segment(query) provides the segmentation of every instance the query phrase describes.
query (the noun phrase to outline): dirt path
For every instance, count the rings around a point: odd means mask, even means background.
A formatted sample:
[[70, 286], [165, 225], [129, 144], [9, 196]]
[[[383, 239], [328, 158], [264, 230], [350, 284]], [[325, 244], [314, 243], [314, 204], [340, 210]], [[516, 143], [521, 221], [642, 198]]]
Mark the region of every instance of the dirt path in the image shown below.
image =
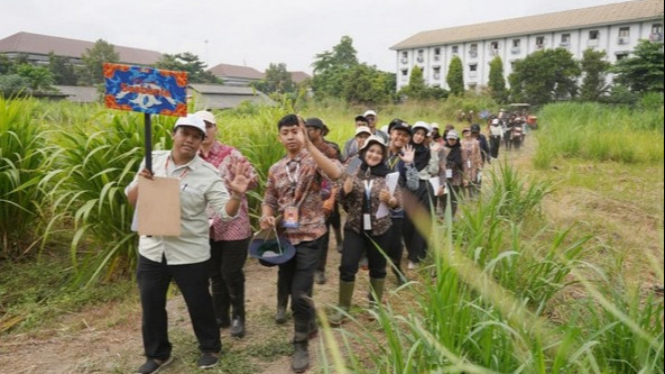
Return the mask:
[[[81, 373], [131, 373], [143, 362], [140, 332], [140, 307], [135, 297], [126, 302], [89, 308], [83, 312], [64, 316], [54, 325], [26, 334], [0, 336], [0, 374], [58, 374]], [[224, 356], [222, 365], [207, 373], [252, 374], [289, 374], [291, 347], [289, 343], [293, 329], [292, 322], [280, 328], [274, 324], [273, 317], [276, 300], [276, 270], [263, 267], [251, 260], [246, 269], [247, 280], [248, 336], [242, 340], [231, 339], [227, 331], [223, 331]], [[176, 362], [162, 373], [197, 373], [194, 364], [197, 357], [196, 344], [182, 297], [175, 294], [169, 302], [170, 331]], [[327, 285], [315, 287], [315, 298], [318, 307], [334, 304], [337, 297], [337, 269], [340, 257], [334, 249], [335, 244], [331, 243], [328, 270], [329, 281]], [[522, 152], [509, 154], [510, 162], [522, 166], [526, 165], [535, 148], [534, 141], [529, 141]], [[367, 272], [360, 272], [358, 281], [360, 285], [356, 291], [354, 303], [361, 306], [366, 305]], [[317, 357], [321, 347], [318, 339], [312, 345], [313, 362], [318, 362]], [[321, 367], [314, 367], [309, 373], [321, 373]]]

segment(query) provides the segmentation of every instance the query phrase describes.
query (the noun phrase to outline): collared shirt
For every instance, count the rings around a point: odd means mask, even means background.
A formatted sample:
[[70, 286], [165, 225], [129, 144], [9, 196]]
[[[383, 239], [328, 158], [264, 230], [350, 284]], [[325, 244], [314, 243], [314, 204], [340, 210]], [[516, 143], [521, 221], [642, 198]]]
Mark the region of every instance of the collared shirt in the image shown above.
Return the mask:
[[[228, 215], [226, 209], [230, 196], [219, 174], [212, 165], [204, 161], [198, 156], [187, 164], [178, 166], [174, 164], [170, 151], [158, 151], [153, 153], [153, 172], [156, 177], [180, 178], [180, 188], [181, 222], [182, 235], [178, 237], [154, 236], [141, 236], [139, 242], [139, 254], [154, 262], [161, 262], [164, 256], [168, 265], [179, 265], [200, 263], [206, 261], [210, 258], [209, 229], [208, 215], [205, 209], [209, 206], [224, 220], [235, 218]], [[138, 174], [126, 191], [133, 186], [138, 183]], [[145, 161], [143, 161], [139, 170], [144, 169]]]
[[[213, 210], [209, 208], [209, 216], [213, 221], [210, 236], [215, 241], [237, 241], [249, 238], [252, 234], [250, 222], [247, 196], [245, 195], [242, 199], [240, 210], [236, 219], [229, 221], [224, 221], [217, 215], [215, 215]], [[200, 157], [214, 166], [218, 171], [226, 187], [229, 191], [229, 184], [235, 176], [232, 171], [232, 166], [250, 162], [237, 150], [229, 146], [221, 144], [219, 141], [215, 141], [208, 154], [204, 155], [202, 151], [198, 153]], [[258, 178], [253, 167], [251, 168], [250, 175], [251, 182], [249, 186], [250, 190], [256, 188], [258, 182]]]
[[[304, 242], [310, 242], [318, 239], [326, 233], [325, 216], [322, 208], [323, 204], [321, 192], [322, 181], [329, 178], [320, 168], [310, 154], [306, 150], [302, 150], [293, 160], [287, 156], [271, 167], [269, 171], [265, 196], [263, 204], [271, 208], [279, 215], [283, 217], [285, 209], [292, 207], [297, 207], [300, 203], [299, 214], [299, 227], [295, 229], [285, 229], [284, 234], [294, 246]], [[338, 161], [332, 160], [342, 171], [342, 166]]]

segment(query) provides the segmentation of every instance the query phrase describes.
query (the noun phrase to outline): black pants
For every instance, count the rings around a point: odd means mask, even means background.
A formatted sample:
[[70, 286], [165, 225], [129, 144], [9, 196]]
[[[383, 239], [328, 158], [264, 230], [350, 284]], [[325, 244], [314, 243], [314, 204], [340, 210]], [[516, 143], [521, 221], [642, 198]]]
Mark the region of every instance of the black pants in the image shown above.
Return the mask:
[[232, 318], [244, 321], [246, 316], [245, 307], [245, 275], [243, 269], [247, 260], [250, 238], [237, 241], [210, 241], [211, 249], [210, 270], [209, 270], [213, 302], [215, 310], [215, 314], [218, 322], [229, 320], [229, 316], [230, 308], [233, 307], [233, 311]]
[[314, 307], [314, 303], [311, 297], [313, 289], [314, 278], [314, 274], [320, 259], [319, 246], [319, 240], [301, 243], [296, 246], [296, 256], [289, 262], [279, 267], [278, 278], [278, 289], [284, 289], [288, 290], [287, 299], [291, 295], [292, 303], [292, 308], [295, 324], [295, 333], [294, 342], [301, 342], [307, 341], [314, 321], [316, 317]]
[[392, 263], [395, 276], [399, 279], [403, 278], [403, 274], [401, 265], [404, 251], [403, 238], [403, 232], [404, 218], [392, 218], [392, 226], [389, 232], [390, 236], [387, 246], [387, 253]]
[[222, 346], [220, 334], [216, 321], [211, 297], [208, 287], [208, 262], [184, 265], [167, 265], [165, 257], [160, 264], [140, 256], [138, 265], [137, 276], [143, 313], [142, 320], [142, 329], [145, 354], [148, 358], [165, 359], [171, 356], [172, 346], [168, 337], [168, 322], [166, 309], [167, 293], [171, 280], [175, 280], [185, 300], [189, 313], [195, 334], [199, 343], [199, 349], [203, 352], [217, 353], [221, 351]]
[[377, 247], [377, 246], [387, 253], [389, 250], [390, 240], [392, 235], [390, 231], [380, 236], [369, 236], [365, 234], [359, 234], [351, 230], [345, 230], [344, 247], [340, 268], [340, 279], [344, 282], [355, 282], [356, 275], [359, 269], [359, 263], [365, 253], [368, 259], [370, 276], [373, 279], [385, 279], [387, 274], [386, 270], [387, 264], [387, 259]]
[[499, 156], [500, 147], [501, 143], [501, 137], [497, 136], [494, 136], [490, 137], [490, 147], [491, 157], [497, 159]]
[[317, 266], [317, 271], [320, 272], [325, 273], [326, 269], [329, 249], [330, 235], [330, 225], [328, 225], [328, 231], [319, 240], [319, 245], [320, 257], [319, 262]]

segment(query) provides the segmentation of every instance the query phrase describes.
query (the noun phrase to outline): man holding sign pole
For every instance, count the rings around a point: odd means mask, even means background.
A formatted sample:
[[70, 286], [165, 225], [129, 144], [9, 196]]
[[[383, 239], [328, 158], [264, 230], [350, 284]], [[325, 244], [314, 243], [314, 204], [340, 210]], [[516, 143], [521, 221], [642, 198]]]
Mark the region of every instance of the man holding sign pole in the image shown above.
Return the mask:
[[[147, 362], [138, 369], [139, 374], [155, 373], [172, 362], [172, 347], [168, 338], [166, 305], [168, 288], [171, 280], [175, 280], [185, 300], [202, 355], [196, 365], [203, 370], [218, 365], [221, 340], [208, 287], [208, 261], [210, 257], [208, 215], [205, 207], [211, 206], [223, 220], [230, 220], [238, 215], [243, 197], [251, 182], [248, 165], [239, 163], [234, 171], [235, 178], [229, 183], [230, 195], [216, 169], [198, 156], [199, 149], [206, 134], [204, 121], [193, 115], [177, 119], [172, 135], [173, 141], [172, 151], [153, 152], [153, 171], [146, 170], [144, 161], [138, 175], [126, 190], [129, 201], [135, 207], [139, 198], [139, 185], [153, 183], [162, 178], [178, 179], [179, 186], [178, 195], [170, 197], [180, 199], [180, 236], [152, 236], [148, 233], [141, 233], [139, 244], [139, 261], [137, 275], [143, 313], [142, 333]], [[150, 217], [150, 212], [140, 212], [139, 219]], [[163, 205], [170, 201], [161, 201]], [[156, 196], [149, 196], [152, 201]]]

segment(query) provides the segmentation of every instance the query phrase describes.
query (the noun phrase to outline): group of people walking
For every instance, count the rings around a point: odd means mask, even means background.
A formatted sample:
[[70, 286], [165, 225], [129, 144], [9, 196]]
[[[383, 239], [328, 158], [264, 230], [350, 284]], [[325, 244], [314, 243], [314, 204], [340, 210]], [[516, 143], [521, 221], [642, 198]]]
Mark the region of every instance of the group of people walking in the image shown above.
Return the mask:
[[[496, 131], [494, 118], [489, 123], [490, 140], [483, 135], [479, 123], [463, 129], [460, 134], [451, 124], [441, 133], [438, 125], [419, 121], [412, 126], [400, 119], [393, 119], [385, 129], [378, 129], [379, 117], [375, 111], [370, 110], [354, 118], [355, 135], [341, 148], [326, 139], [329, 129], [320, 118], [305, 119], [293, 114], [285, 116], [277, 124], [278, 138], [287, 155], [271, 167], [268, 172], [259, 225], [263, 231], [276, 231], [296, 249], [293, 258], [278, 267], [276, 323], [285, 324], [289, 300], [293, 311], [295, 352], [291, 369], [297, 373], [305, 372], [310, 366], [308, 341], [318, 333], [313, 297], [313, 285], [327, 283], [326, 270], [330, 240], [334, 236], [340, 256], [338, 309], [328, 318], [333, 326], [342, 326], [350, 309], [360, 267], [366, 267], [370, 276], [369, 304], [376, 307], [382, 300], [389, 268], [393, 271], [399, 284], [407, 282], [402, 262], [405, 247], [408, 253], [408, 268], [414, 270], [428, 257], [428, 241], [418, 226], [444, 215], [450, 204], [451, 217], [455, 216], [459, 196], [476, 197], [481, 189], [483, 167], [499, 155], [494, 148], [505, 134]], [[217, 140], [217, 122], [212, 112], [202, 111], [178, 119], [173, 130], [173, 149], [153, 154], [153, 170], [142, 167], [126, 193], [131, 204], [137, 204], [139, 178], [171, 177], [179, 179], [182, 235], [178, 237], [140, 236], [138, 278], [143, 314], [143, 338], [146, 362], [136, 371], [141, 374], [156, 373], [172, 361], [172, 350], [167, 331], [166, 296], [169, 283], [174, 279], [183, 294], [202, 354], [196, 365], [202, 369], [217, 366], [221, 349], [220, 329], [229, 328], [231, 336], [242, 339], [246, 333], [245, 278], [243, 270], [252, 238], [247, 195], [258, 183], [257, 171], [239, 151]], [[341, 225], [342, 210], [346, 213], [345, 225]]]

